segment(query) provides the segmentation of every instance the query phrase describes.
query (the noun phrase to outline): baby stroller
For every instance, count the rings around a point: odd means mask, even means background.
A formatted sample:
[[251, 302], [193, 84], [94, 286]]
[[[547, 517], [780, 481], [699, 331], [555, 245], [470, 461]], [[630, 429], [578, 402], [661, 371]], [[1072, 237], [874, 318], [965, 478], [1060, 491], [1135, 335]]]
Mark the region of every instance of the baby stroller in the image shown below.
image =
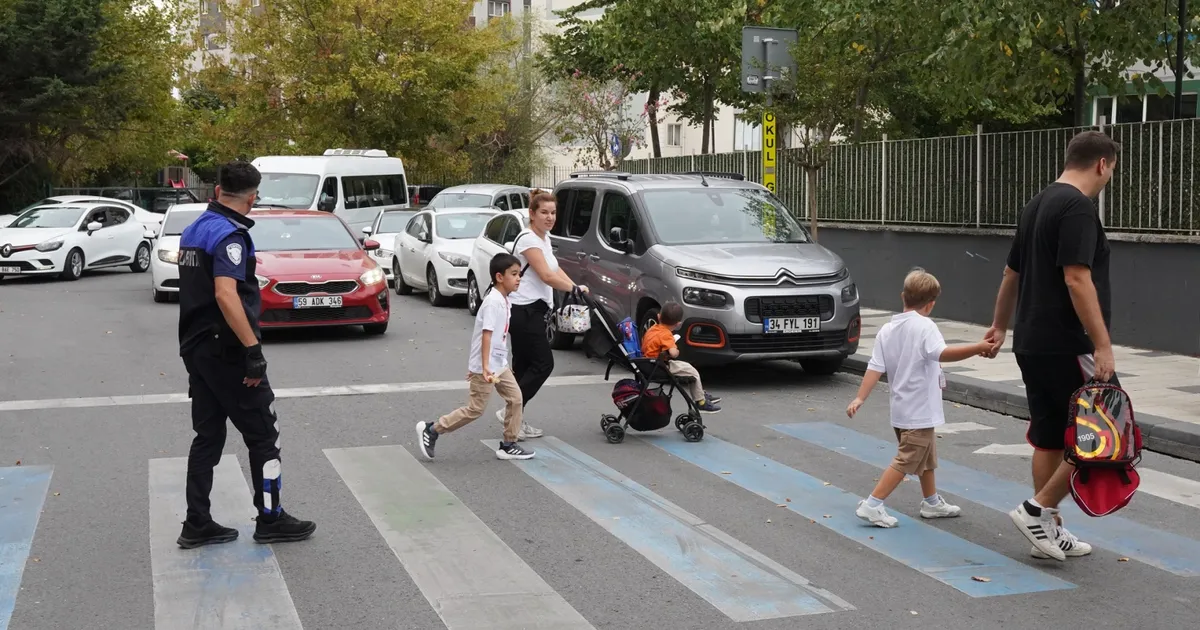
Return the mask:
[[[623, 442], [627, 428], [642, 432], [659, 430], [671, 423], [671, 398], [673, 393], [692, 379], [673, 376], [667, 368], [668, 357], [666, 353], [656, 358], [642, 356], [637, 328], [629, 317], [618, 325], [613, 325], [600, 306], [585, 297], [591, 312], [591, 328], [584, 334], [583, 345], [587, 357], [607, 358], [609, 362], [605, 374], [605, 381], [609, 380], [614, 366], [619, 366], [632, 373], [633, 379], [622, 379], [614, 386], [613, 399], [619, 415], [604, 414], [601, 418], [601, 428], [609, 442], [614, 444]], [[697, 403], [686, 396], [688, 412], [675, 417], [675, 425], [688, 442], [697, 442], [703, 439], [705, 429]]]

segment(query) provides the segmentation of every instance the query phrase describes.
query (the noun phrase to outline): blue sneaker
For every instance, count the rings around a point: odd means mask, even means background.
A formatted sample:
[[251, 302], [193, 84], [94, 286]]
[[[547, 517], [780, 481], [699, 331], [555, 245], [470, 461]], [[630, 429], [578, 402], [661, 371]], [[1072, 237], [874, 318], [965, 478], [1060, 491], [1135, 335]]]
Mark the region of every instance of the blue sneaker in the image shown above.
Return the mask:
[[710, 393], [706, 391], [705, 394], [705, 398], [707, 402], [715, 404], [716, 403], [720, 403], [722, 400], [722, 398], [718, 396], [714, 396]]
[[702, 412], [709, 413], [719, 413], [721, 410], [721, 408], [711, 401], [706, 399], [706, 400], [698, 404], [697, 408]]

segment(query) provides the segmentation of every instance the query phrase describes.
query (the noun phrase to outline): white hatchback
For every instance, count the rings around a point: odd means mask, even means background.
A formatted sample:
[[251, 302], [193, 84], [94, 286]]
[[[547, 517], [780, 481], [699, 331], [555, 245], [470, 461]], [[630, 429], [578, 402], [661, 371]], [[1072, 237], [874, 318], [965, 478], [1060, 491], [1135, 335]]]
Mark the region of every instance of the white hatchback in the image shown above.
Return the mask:
[[66, 280], [77, 280], [85, 270], [128, 266], [135, 272], [145, 272], [150, 266], [150, 247], [145, 229], [122, 204], [58, 204], [32, 208], [18, 215], [12, 223], [0, 230], [0, 277], [7, 275], [56, 275]]
[[505, 252], [511, 253], [517, 235], [528, 226], [528, 212], [524, 210], [510, 210], [501, 213], [491, 219], [484, 228], [483, 232], [474, 242], [467, 275], [467, 292], [468, 308], [472, 316], [476, 314], [481, 303], [482, 297], [491, 281], [489, 268], [492, 258], [497, 254]]
[[398, 257], [396, 253], [396, 239], [405, 229], [412, 217], [416, 214], [418, 210], [404, 209], [389, 209], [379, 213], [372, 225], [362, 228], [362, 232], [369, 238], [379, 243], [379, 248], [369, 252], [370, 256], [384, 269], [388, 284], [394, 285], [395, 270], [398, 266]]
[[499, 211], [485, 208], [440, 208], [423, 210], [411, 218], [404, 232], [396, 237], [394, 246], [396, 259], [395, 286], [398, 295], [410, 294], [414, 288], [428, 291], [430, 302], [436, 306], [447, 305], [453, 296], [467, 293], [467, 270], [474, 242], [488, 222]]
[[167, 303], [173, 294], [177, 294], [179, 290], [179, 273], [178, 268], [179, 246], [182, 232], [197, 219], [208, 207], [208, 203], [187, 203], [172, 205], [165, 214], [160, 230], [156, 234], [156, 241], [154, 245], [154, 254], [151, 258], [152, 291], [154, 302]]

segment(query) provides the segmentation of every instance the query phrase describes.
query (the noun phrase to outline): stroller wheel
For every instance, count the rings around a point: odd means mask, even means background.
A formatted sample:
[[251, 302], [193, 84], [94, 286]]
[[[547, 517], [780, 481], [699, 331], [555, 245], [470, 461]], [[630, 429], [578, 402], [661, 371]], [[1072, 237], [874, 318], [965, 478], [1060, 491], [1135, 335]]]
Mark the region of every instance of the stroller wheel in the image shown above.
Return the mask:
[[611, 424], [606, 428], [605, 433], [606, 437], [609, 443], [615, 444], [620, 443], [624, 440], [625, 434], [625, 429], [618, 424]]
[[692, 417], [688, 414], [680, 414], [675, 420], [675, 424], [676, 428], [680, 431], [684, 431], [686, 425], [692, 421]]
[[689, 442], [697, 442], [703, 439], [704, 433], [704, 428], [699, 422], [690, 422], [684, 426], [683, 431], [685, 439]]
[[618, 422], [617, 417], [607, 414], [601, 416], [601, 425], [602, 431], [607, 432], [609, 426]]

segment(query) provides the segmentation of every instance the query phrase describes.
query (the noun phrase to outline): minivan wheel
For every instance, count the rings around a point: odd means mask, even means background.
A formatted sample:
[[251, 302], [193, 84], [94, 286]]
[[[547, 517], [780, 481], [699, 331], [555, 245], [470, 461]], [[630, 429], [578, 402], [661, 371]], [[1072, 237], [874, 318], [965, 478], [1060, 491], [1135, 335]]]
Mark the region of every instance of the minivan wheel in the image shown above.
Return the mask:
[[836, 359], [803, 359], [798, 362], [807, 374], [826, 376], [834, 374], [841, 368], [844, 358], [838, 358]]

